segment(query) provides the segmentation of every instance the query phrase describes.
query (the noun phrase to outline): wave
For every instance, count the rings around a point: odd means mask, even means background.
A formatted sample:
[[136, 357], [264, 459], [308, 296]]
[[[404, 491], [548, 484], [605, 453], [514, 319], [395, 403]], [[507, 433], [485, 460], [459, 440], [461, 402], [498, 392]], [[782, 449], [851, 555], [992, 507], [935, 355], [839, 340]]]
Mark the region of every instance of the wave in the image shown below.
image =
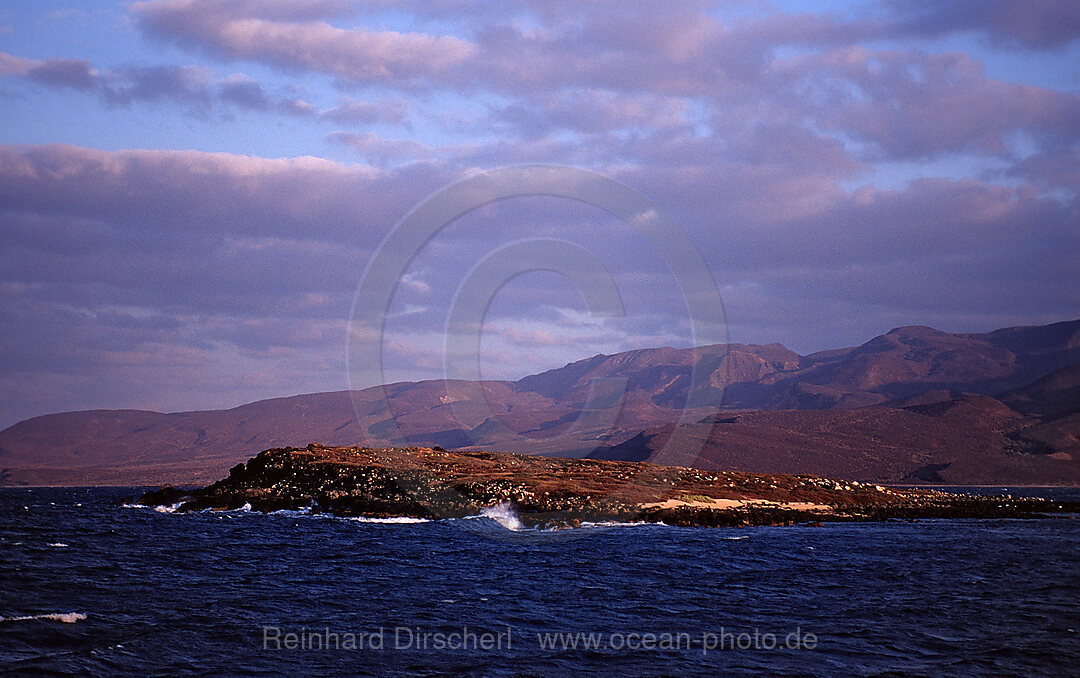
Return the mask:
[[430, 519], [402, 516], [381, 518], [373, 517], [350, 517], [346, 520], [365, 523], [394, 524], [412, 524], [432, 522]]
[[[282, 509], [266, 512], [254, 510], [250, 503], [245, 503], [242, 507], [227, 510], [208, 508], [190, 512], [194, 514], [247, 514], [266, 515], [283, 517], [342, 520], [367, 523], [388, 524], [410, 524], [434, 522], [430, 519], [404, 516], [390, 517], [365, 517], [336, 516], [332, 514], [315, 512], [315, 506], [308, 506], [297, 509]], [[184, 501], [171, 505], [148, 506], [136, 503], [126, 503], [121, 505], [122, 508], [152, 510], [157, 513], [168, 514], [175, 514]]]
[[175, 513], [184, 502], [180, 501], [170, 506], [160, 505], [152, 507], [154, 511], [160, 513]]
[[69, 544], [58, 542], [54, 542], [56, 543], [49, 543], [48, 545], [49, 547], [60, 548], [67, 548]]
[[639, 521], [631, 522], [609, 521], [602, 521], [596, 522], [587, 521], [580, 523], [579, 528], [563, 528], [566, 529], [584, 529], [611, 528], [660, 526], [667, 527], [667, 525], [661, 522], [655, 522]]
[[474, 518], [486, 518], [495, 522], [501, 525], [508, 530], [519, 531], [524, 528], [512, 503], [508, 502], [503, 502], [496, 505], [482, 508], [479, 515]]
[[51, 620], [69, 624], [78, 622], [87, 618], [87, 614], [73, 612], [67, 613], [53, 613], [23, 616], [4, 617], [0, 616], [0, 622], [24, 621], [35, 620]]
[[[631, 522], [609, 521], [585, 521], [576, 526], [564, 525], [527, 527], [523, 524], [513, 503], [508, 501], [482, 508], [478, 515], [466, 516], [463, 520], [491, 522], [504, 529], [515, 532], [564, 532], [578, 530], [596, 530], [614, 528], [643, 527], [670, 527], [664, 523], [640, 521]], [[268, 512], [264, 515], [287, 517], [340, 520], [376, 524], [414, 524], [434, 522], [454, 522], [461, 519], [438, 519], [403, 516], [390, 517], [340, 516], [317, 512], [315, 505], [294, 509], [280, 509]], [[175, 513], [182, 502], [169, 506], [156, 506], [150, 507], [140, 504], [123, 504], [122, 508], [134, 508], [151, 509], [155, 512], [169, 514]], [[192, 513], [242, 513], [263, 514], [263, 512], [253, 510], [249, 502], [240, 508], [228, 510], [208, 508]], [[745, 535], [730, 539], [745, 539]]]
[[268, 512], [268, 515], [295, 517], [321, 517], [325, 514], [313, 513], [313, 505], [296, 509], [279, 509]]
[[350, 521], [355, 522], [379, 524], [413, 524], [434, 522], [430, 519], [405, 516], [383, 517], [355, 516], [338, 516], [328, 513], [314, 512], [315, 506], [308, 506], [298, 509], [282, 509], [271, 511], [268, 515], [303, 518]]

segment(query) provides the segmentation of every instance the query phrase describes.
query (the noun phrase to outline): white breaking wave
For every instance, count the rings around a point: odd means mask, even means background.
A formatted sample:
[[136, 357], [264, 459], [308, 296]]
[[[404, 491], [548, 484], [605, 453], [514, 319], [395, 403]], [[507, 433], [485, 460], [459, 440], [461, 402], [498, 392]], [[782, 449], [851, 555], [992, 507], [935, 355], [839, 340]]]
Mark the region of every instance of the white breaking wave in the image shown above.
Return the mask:
[[68, 547], [68, 544], [57, 542], [55, 543], [49, 543], [48, 545], [49, 547], [64, 548]]
[[82, 613], [71, 612], [69, 613], [52, 613], [26, 616], [0, 617], [0, 622], [39, 620], [51, 620], [66, 623], [75, 623], [78, 621], [86, 619], [86, 615]]
[[508, 502], [503, 502], [494, 506], [482, 508], [479, 517], [487, 518], [493, 520], [509, 530], [518, 531], [524, 528], [512, 503]]
[[297, 509], [280, 509], [268, 512], [268, 515], [298, 517], [306, 517], [317, 518], [334, 517], [329, 514], [325, 514], [313, 513], [314, 506], [311, 505]]
[[180, 506], [185, 502], [180, 501], [170, 506], [166, 506], [162, 505], [152, 507], [154, 511], [160, 513], [175, 513]]
[[351, 517], [347, 519], [357, 522], [368, 523], [395, 524], [411, 524], [432, 522], [430, 519], [419, 518], [403, 516], [397, 517], [378, 518], [374, 517]]
[[[313, 513], [313, 506], [307, 506], [296, 510], [282, 509], [269, 512], [266, 515], [316, 519], [345, 520], [368, 523], [393, 524], [409, 524], [433, 522], [429, 519], [403, 516], [383, 518], [373, 517], [344, 517], [326, 513]], [[122, 508], [136, 508], [145, 509], [152, 508], [154, 512], [169, 514], [175, 513], [184, 502], [183, 500], [170, 506], [161, 505], [150, 507], [140, 504], [122, 504]], [[255, 511], [249, 503], [245, 503], [241, 508], [222, 511], [208, 508], [194, 513], [216, 513], [220, 514], [235, 513], [250, 513], [262, 515], [262, 511]]]

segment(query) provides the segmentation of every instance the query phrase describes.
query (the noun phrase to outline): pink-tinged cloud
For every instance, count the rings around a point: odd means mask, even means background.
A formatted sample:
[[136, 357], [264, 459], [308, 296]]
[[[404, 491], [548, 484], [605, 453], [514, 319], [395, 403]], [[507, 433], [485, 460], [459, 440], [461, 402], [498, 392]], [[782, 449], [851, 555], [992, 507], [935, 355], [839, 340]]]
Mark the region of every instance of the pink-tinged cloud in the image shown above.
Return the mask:
[[[217, 229], [226, 222], [233, 231], [266, 234], [277, 232], [294, 233], [298, 223], [312, 223], [313, 217], [325, 219], [326, 228], [338, 230], [363, 226], [377, 204], [384, 204], [375, 213], [387, 209], [377, 190], [366, 192], [388, 178], [371, 167], [351, 166], [314, 158], [275, 160], [220, 153], [139, 150], [110, 152], [67, 146], [0, 147], [0, 201], [6, 211], [29, 211], [51, 214], [73, 211], [95, 218], [128, 218], [167, 223], [183, 223], [190, 230]], [[369, 229], [383, 228], [384, 223], [370, 223]]]
[[0, 53], [0, 75], [12, 75], [10, 74], [22, 75], [26, 73], [33, 61], [22, 57], [18, 57], [7, 53]]
[[[537, 144], [525, 160], [541, 161], [561, 152], [566, 161], [606, 164], [631, 160], [634, 145], [670, 146], [664, 136], [678, 135], [689, 153], [701, 147], [703, 116], [715, 141], [736, 139], [756, 125], [770, 130], [798, 127], [863, 145], [846, 151], [866, 160], [927, 159], [955, 153], [1007, 154], [1017, 134], [1028, 135], [1037, 149], [1076, 139], [1080, 123], [1080, 95], [988, 78], [980, 62], [965, 54], [874, 50], [859, 42], [919, 34], [908, 15], [886, 11], [871, 19], [854, 19], [838, 14], [773, 14], [721, 22], [697, 2], [674, 6], [645, 3], [550, 7], [528, 3], [455, 9], [471, 18], [466, 38], [338, 27], [315, 19], [346, 11], [336, 5], [306, 10], [282, 0], [272, 6], [191, 0], [156, 0], [133, 5], [131, 11], [145, 31], [201, 47], [219, 55], [328, 74], [355, 85], [376, 83], [404, 91], [493, 92], [507, 99], [473, 122], [474, 128], [505, 126], [528, 141], [546, 141], [563, 131], [584, 135], [568, 153], [556, 143]], [[275, 106], [292, 115], [317, 115], [336, 122], [405, 124], [405, 115], [379, 103], [357, 102], [322, 111], [295, 99]], [[379, 162], [427, 153], [425, 148], [363, 136], [331, 136]], [[409, 13], [451, 20], [455, 14], [444, 4], [412, 8]], [[258, 91], [227, 91], [237, 103], [259, 107]], [[471, 163], [508, 150], [489, 143], [488, 149], [464, 151]], [[1043, 3], [1037, 13], [1056, 18], [1062, 6]], [[592, 137], [615, 131], [634, 133], [621, 139]], [[512, 162], [519, 156], [512, 151], [494, 162]], [[796, 56], [777, 56], [786, 47], [797, 47]], [[514, 20], [517, 15], [532, 17], [536, 23]], [[678, 161], [698, 164], [692, 155]]]
[[[457, 19], [470, 14], [475, 20], [469, 38], [339, 27], [321, 21], [261, 10], [257, 3], [236, 5], [216, 0], [151, 0], [130, 6], [137, 25], [150, 34], [180, 41], [227, 58], [253, 60], [289, 69], [327, 73], [352, 84], [380, 83], [404, 89], [422, 86], [470, 91], [488, 89], [519, 92], [532, 88], [570, 85], [686, 94], [732, 89], [758, 71], [771, 45], [735, 39], [697, 3], [674, 6], [651, 3], [611, 3], [593, 7], [576, 5], [556, 11], [546, 5], [455, 7], [455, 12], [422, 4], [410, 9], [411, 13]], [[536, 15], [548, 24], [540, 28], [522, 28], [514, 18], [515, 13]]]
[[[139, 390], [147, 383], [163, 383], [194, 403], [206, 402], [222, 373], [238, 380], [229, 392], [235, 400], [341, 387], [344, 324], [362, 267], [387, 231], [412, 205], [464, 173], [450, 161], [380, 170], [310, 158], [270, 159], [193, 152], [103, 151], [65, 146], [0, 147], [0, 214], [5, 236], [0, 246], [0, 369], [37, 385], [26, 401], [55, 408], [162, 403]], [[692, 235], [722, 285], [759, 290], [736, 298], [728, 317], [743, 323], [743, 341], [798, 337], [811, 349], [832, 345], [841, 324], [858, 340], [890, 326], [966, 312], [964, 327], [1006, 325], [1028, 318], [1060, 318], [1075, 307], [1075, 265], [1079, 248], [1076, 210], [1030, 186], [1006, 187], [975, 181], [922, 180], [897, 190], [844, 190], [837, 182], [852, 162], [828, 140], [792, 126], [761, 127], [731, 141], [694, 150], [695, 166], [673, 163], [688, 148], [674, 139], [649, 162], [611, 172], [654, 199]], [[583, 328], [582, 317], [568, 318], [562, 326], [543, 309], [560, 300], [547, 285], [525, 276], [505, 292], [495, 328], [519, 328], [491, 336], [510, 355], [524, 347], [564, 361], [604, 350], [670, 343], [680, 338], [668, 305], [680, 292], [657, 284], [655, 251], [627, 249], [602, 219], [549, 209], [537, 217], [531, 210], [545, 201], [501, 202], [432, 246], [430, 256], [404, 284], [403, 310], [422, 292], [425, 312], [401, 317], [402, 337], [441, 336], [443, 316], [461, 276], [494, 245], [545, 232], [573, 237], [611, 263], [630, 313], [627, 326]], [[436, 377], [442, 361], [409, 341], [390, 346], [390, 354], [422, 376]], [[78, 375], [103, 375], [102, 354], [109, 360], [108, 393], [82, 392]], [[49, 379], [66, 369], [70, 395]], [[809, 158], [829, 155], [816, 172]]]
[[263, 61], [287, 68], [325, 72], [351, 83], [406, 81], [419, 77], [433, 77], [471, 56], [476, 50], [472, 44], [456, 37], [368, 30], [363, 28], [343, 29], [321, 21], [286, 21], [246, 15], [221, 3], [200, 3], [189, 0], [153, 0], [132, 5], [131, 12], [142, 27], [150, 31], [203, 47], [231, 58]]

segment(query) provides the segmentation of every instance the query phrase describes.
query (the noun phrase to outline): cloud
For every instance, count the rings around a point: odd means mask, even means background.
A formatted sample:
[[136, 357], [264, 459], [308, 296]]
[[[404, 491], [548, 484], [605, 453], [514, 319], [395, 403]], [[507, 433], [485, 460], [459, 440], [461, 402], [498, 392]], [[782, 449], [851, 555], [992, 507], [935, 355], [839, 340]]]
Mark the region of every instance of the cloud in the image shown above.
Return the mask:
[[103, 97], [111, 104], [126, 106], [135, 101], [156, 101], [164, 99], [204, 107], [209, 105], [213, 97], [209, 83], [210, 75], [206, 68], [188, 67], [146, 67], [132, 68], [113, 74], [102, 82]]
[[6, 395], [2, 400], [7, 417], [21, 417], [52, 410], [116, 405], [163, 408], [234, 405], [254, 398], [348, 386], [343, 364], [345, 324], [356, 285], [368, 255], [405, 204], [411, 204], [446, 179], [408, 169], [394, 174], [312, 158], [276, 160], [224, 154], [162, 151], [105, 151], [67, 146], [0, 147], [0, 301], [0, 370]]
[[340, 131], [335, 131], [327, 135], [326, 140], [347, 146], [362, 157], [379, 166], [383, 166], [398, 161], [415, 161], [421, 159], [431, 159], [437, 155], [444, 155], [439, 150], [418, 142], [407, 139], [387, 139], [370, 132], [364, 133], [352, 133]]
[[1058, 49], [1070, 44], [1080, 36], [1080, 6], [1069, 0], [1030, 0], [1021, 4], [1007, 0], [985, 0], [976, 3], [963, 0], [892, 0], [890, 4], [898, 17], [898, 33], [935, 36], [953, 32], [973, 31], [985, 34], [994, 42], [1014, 47], [1042, 50]]
[[571, 343], [564, 339], [559, 339], [548, 329], [521, 330], [516, 327], [507, 327], [499, 331], [499, 336], [506, 342], [514, 345], [533, 348], [538, 347], [547, 347], [561, 345], [566, 345]]
[[[759, 14], [720, 20], [704, 4], [604, 3], [560, 10], [527, 2], [471, 7], [442, 3], [415, 7], [406, 12], [419, 26], [432, 19], [442, 35], [369, 29], [383, 5], [356, 9], [360, 22], [345, 28], [319, 21], [350, 14], [339, 2], [307, 8], [301, 3], [238, 3], [190, 0], [155, 0], [132, 5], [131, 14], [146, 33], [195, 45], [224, 58], [250, 60], [285, 69], [324, 73], [352, 86], [377, 85], [405, 93], [447, 91], [468, 96], [483, 91], [497, 96], [487, 115], [479, 116], [471, 127], [479, 134], [495, 125], [522, 138], [518, 143], [488, 143], [490, 151], [459, 145], [454, 151], [478, 163], [503, 153], [535, 160], [558, 156], [588, 164], [621, 162], [648, 146], [668, 146], [664, 136], [678, 136], [689, 153], [706, 147], [696, 137], [713, 136], [714, 144], [746, 133], [748, 127], [802, 130], [810, 135], [856, 143], [845, 150], [863, 160], [935, 159], [950, 154], [1007, 154], [1017, 134], [1030, 135], [1037, 147], [1075, 138], [1080, 125], [1080, 95], [989, 78], [981, 62], [964, 53], [930, 54], [917, 49], [875, 50], [865, 43], [886, 39], [913, 39], [971, 29], [1021, 32], [1027, 45], [1065, 44], [1047, 33], [1053, 25], [1067, 32], [1077, 11], [1068, 3], [1038, 2], [1029, 10], [969, 10], [966, 3], [924, 3], [913, 9], [890, 3], [877, 13]], [[351, 124], [408, 124], [408, 105], [392, 99], [370, 102], [347, 100], [327, 110], [298, 100], [278, 102], [277, 110]], [[442, 154], [408, 139], [393, 142], [346, 132], [328, 137], [379, 163]], [[561, 144], [566, 133], [581, 135], [573, 144]]]
[[406, 100], [381, 98], [364, 102], [348, 97], [341, 97], [336, 106], [323, 110], [311, 103], [298, 99], [288, 99], [278, 104], [280, 110], [288, 115], [325, 120], [340, 124], [353, 125], [371, 125], [379, 123], [400, 126], [409, 126], [411, 104]]
[[151, 0], [150, 2], [135, 2], [132, 11], [158, 17], [184, 17], [199, 13], [211, 14], [221, 18], [240, 18], [253, 17], [286, 21], [299, 21], [347, 15], [355, 11], [357, 3], [353, 0]]
[[[1034, 2], [1023, 16], [993, 0], [976, 13], [960, 2], [862, 5], [846, 11], [789, 14], [755, 6], [642, 0], [461, 3], [455, 0], [414, 3], [278, 0], [155, 0], [130, 4], [130, 18], [143, 37], [169, 48], [122, 63], [0, 55], [6, 95], [32, 102], [42, 91], [113, 114], [164, 128], [180, 110], [199, 144], [219, 144], [220, 122], [241, 111], [260, 147], [291, 156], [299, 146], [355, 158], [358, 165], [310, 157], [275, 158], [189, 151], [106, 151], [74, 146], [0, 146], [0, 380], [36, 409], [99, 405], [226, 404], [269, 395], [344, 387], [344, 326], [366, 259], [408, 209], [442, 187], [484, 168], [544, 161], [592, 168], [642, 191], [695, 241], [724, 289], [735, 340], [784, 341], [803, 351], [857, 342], [896, 325], [921, 322], [959, 330], [1060, 319], [1076, 312], [1079, 97], [1075, 91], [995, 79], [994, 58], [1072, 46], [1071, 4]], [[515, 376], [601, 351], [690, 342], [684, 296], [657, 251], [610, 215], [573, 202], [534, 196], [490, 204], [455, 221], [418, 252], [391, 305], [387, 355], [410, 378], [439, 376], [446, 310], [471, 267], [493, 249], [527, 238], [560, 236], [594, 253], [616, 282], [628, 311], [624, 319], [591, 318], [575, 286], [555, 275], [525, 274], [498, 290], [483, 336], [492, 374]], [[1055, 54], [1027, 53], [1025, 63], [1050, 65]], [[173, 43], [200, 53], [185, 63]], [[979, 46], [967, 52], [941, 52], [942, 46]]]
[[35, 60], [0, 52], [0, 75], [17, 76], [52, 87], [73, 89], [96, 94], [111, 106], [128, 106], [137, 101], [148, 102], [167, 100], [194, 107], [204, 115], [216, 100], [250, 106], [261, 93], [261, 88], [251, 78], [238, 74], [218, 82], [208, 68], [189, 66], [128, 67], [112, 71], [102, 71], [94, 68], [89, 61], [69, 59]]
[[987, 78], [983, 65], [962, 53], [931, 54], [872, 50], [862, 47], [848, 47], [793, 59], [784, 64], [783, 68], [793, 87], [810, 87], [810, 95], [803, 100], [820, 124], [869, 143], [878, 156], [895, 159], [927, 158], [950, 152], [1005, 154], [1010, 136], [1023, 131], [1038, 141], [1077, 140], [1080, 128], [1080, 95]]
[[616, 130], [638, 129], [661, 130], [688, 126], [687, 103], [682, 99], [673, 97], [627, 96], [615, 92], [595, 89], [574, 89], [541, 96], [522, 97], [495, 111], [492, 117], [496, 120], [511, 126], [515, 131], [529, 138], [537, 138], [562, 130], [589, 133], [610, 132]]
[[182, 0], [153, 0], [132, 4], [130, 11], [140, 26], [151, 32], [203, 47], [226, 57], [262, 61], [293, 69], [323, 71], [351, 83], [398, 81], [435, 76], [471, 56], [475, 49], [473, 45], [456, 37], [369, 30], [363, 28], [343, 29], [287, 11], [296, 8], [295, 3], [274, 3], [279, 12], [266, 13], [253, 3], [234, 8], [229, 3]]
[[262, 86], [255, 80], [241, 74], [236, 74], [221, 82], [219, 86], [219, 95], [222, 100], [231, 102], [244, 108], [259, 110], [270, 109], [271, 103]]
[[410, 103], [402, 99], [377, 98], [370, 101], [361, 101], [348, 97], [341, 97], [335, 106], [323, 110], [314, 104], [293, 98], [275, 98], [260, 82], [242, 72], [220, 77], [206, 67], [182, 66], [126, 67], [110, 71], [96, 70], [89, 61], [70, 59], [35, 60], [0, 52], [0, 76], [16, 76], [52, 87], [73, 89], [96, 94], [111, 106], [129, 106], [136, 102], [154, 102], [169, 101], [186, 106], [188, 111], [205, 118], [215, 108], [223, 110], [230, 107], [256, 111], [276, 111], [292, 116], [303, 117], [356, 126], [382, 123], [397, 126], [407, 126], [410, 121]]
[[[368, 255], [408, 207], [464, 173], [448, 164], [373, 169], [311, 158], [271, 159], [194, 152], [102, 151], [67, 146], [0, 147], [0, 217], [6, 237], [0, 248], [1, 368], [38, 389], [26, 402], [68, 407], [111, 404], [165, 407], [170, 402], [221, 403], [219, 374], [227, 375], [232, 401], [344, 386], [344, 335], [351, 300]], [[787, 167], [788, 159], [827, 153], [816, 137], [794, 129], [762, 129], [727, 147], [725, 165], [702, 164], [700, 172], [662, 163], [618, 170], [615, 175], [679, 209], [678, 222], [690, 232], [731, 297], [728, 314], [746, 342], [792, 337], [803, 351], [831, 345], [837, 333], [864, 339], [880, 329], [924, 319], [936, 322], [958, 308], [972, 325], [991, 326], [1005, 318], [1057, 318], [1077, 302], [1069, 287], [1076, 261], [1075, 209], [1030, 186], [1008, 187], [977, 181], [923, 180], [895, 190], [843, 190], [834, 179], [844, 171], [842, 154], [811, 182], [811, 165]], [[485, 369], [493, 376], [515, 376], [594, 353], [687, 341], [669, 271], [654, 250], [615, 230], [604, 216], [535, 199], [503, 202], [469, 216], [425, 248], [404, 278], [387, 335], [391, 364], [411, 377], [435, 376], [442, 363], [422, 337], [438, 338], [454, 291], [486, 249], [544, 232], [564, 234], [596, 254], [615, 278], [627, 307], [626, 319], [591, 319], [573, 289], [551, 285], [549, 278], [522, 276], [501, 291], [487, 320]], [[88, 380], [95, 374], [111, 385], [93, 399]], [[176, 390], [168, 399], [149, 393], [147, 381]]]
[[25, 74], [28, 78], [48, 84], [85, 90], [94, 87], [96, 76], [88, 61], [69, 59], [50, 59], [34, 65], [27, 70]]
[[1080, 144], [1049, 149], [1032, 154], [1015, 164], [1008, 172], [1009, 176], [1024, 178], [1051, 187], [1068, 189], [1075, 201], [1080, 190]]
[[321, 113], [322, 117], [338, 123], [361, 124], [370, 124], [380, 122], [402, 125], [408, 123], [410, 106], [407, 101], [399, 100], [358, 101], [347, 97], [339, 100], [338, 105]]
[[422, 295], [427, 295], [431, 293], [432, 289], [430, 285], [421, 278], [418, 274], [412, 273], [408, 273], [403, 276], [399, 284], [415, 293]]
[[96, 85], [97, 75], [88, 61], [73, 59], [51, 59], [45, 60], [29, 59], [5, 53], [0, 53], [0, 75], [17, 75], [35, 81], [54, 86], [83, 90], [91, 89]]

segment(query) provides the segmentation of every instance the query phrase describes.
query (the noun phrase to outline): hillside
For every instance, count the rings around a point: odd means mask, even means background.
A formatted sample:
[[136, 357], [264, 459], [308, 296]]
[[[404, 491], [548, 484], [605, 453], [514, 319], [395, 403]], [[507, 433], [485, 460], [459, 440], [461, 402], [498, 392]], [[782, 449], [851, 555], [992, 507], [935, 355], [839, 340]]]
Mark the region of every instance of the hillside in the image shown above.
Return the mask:
[[139, 503], [169, 512], [211, 509], [270, 511], [297, 510], [341, 516], [386, 519], [430, 519], [487, 517], [514, 531], [530, 526], [551, 529], [580, 526], [587, 522], [662, 522], [669, 525], [722, 526], [814, 524], [906, 518], [1026, 518], [1077, 511], [1080, 505], [1043, 499], [953, 494], [924, 489], [902, 490], [833, 479], [787, 475], [714, 472], [652, 464], [555, 458], [474, 451], [450, 451], [420, 447], [394, 448], [327, 447], [313, 444], [303, 448], [270, 449], [231, 469], [228, 477], [199, 490], [183, 491], [165, 487], [145, 493]]
[[1080, 427], [1075, 419], [1050, 424], [1019, 414], [994, 398], [976, 395], [965, 395], [951, 400], [898, 408], [880, 406], [852, 409], [764, 411], [712, 417], [692, 426], [706, 442], [699, 450], [664, 449], [673, 429], [671, 425], [650, 429], [621, 444], [591, 453], [591, 458], [640, 461], [760, 473], [802, 473], [876, 482], [970, 484], [1080, 484]]
[[[589, 358], [516, 381], [399, 383], [352, 392], [345, 391], [269, 399], [226, 410], [166, 414], [126, 410], [63, 413], [28, 419], [0, 432], [0, 465], [14, 482], [38, 484], [154, 484], [164, 482], [204, 483], [263, 449], [315, 441], [331, 445], [437, 445], [563, 456], [648, 456], [641, 433], [651, 440], [679, 417], [689, 398], [696, 406], [690, 417], [711, 422], [709, 452], [695, 462], [740, 467], [769, 460], [770, 473], [820, 467], [841, 476], [881, 479], [917, 478], [967, 482], [986, 477], [1036, 483], [1069, 477], [1077, 435], [1077, 363], [1080, 359], [1080, 320], [1038, 327], [1008, 328], [984, 334], [951, 334], [923, 327], [898, 328], [861, 345], [801, 356], [779, 345], [719, 345], [692, 349], [654, 348]], [[965, 403], [951, 415], [935, 414], [918, 407], [958, 398]], [[972, 398], [977, 395], [1001, 397], [994, 404]], [[967, 454], [970, 465], [949, 456]], [[826, 461], [847, 454], [851, 462]], [[933, 467], [950, 463], [935, 477]]]

